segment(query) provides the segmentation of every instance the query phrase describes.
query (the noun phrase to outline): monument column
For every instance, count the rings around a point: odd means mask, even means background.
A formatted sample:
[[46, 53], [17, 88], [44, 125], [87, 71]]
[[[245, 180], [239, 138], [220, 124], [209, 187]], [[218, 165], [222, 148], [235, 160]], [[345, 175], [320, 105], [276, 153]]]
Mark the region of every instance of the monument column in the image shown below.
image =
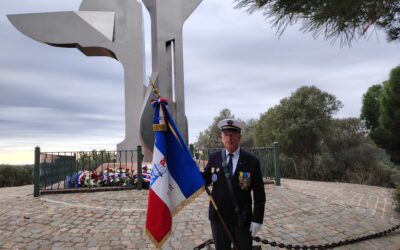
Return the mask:
[[[185, 115], [184, 85], [183, 62], [183, 54], [182, 33], [183, 25], [186, 20], [203, 0], [142, 0], [151, 15], [152, 45], [152, 74], [151, 79], [159, 89], [161, 96], [169, 99], [169, 109], [175, 120], [177, 126], [185, 141], [188, 142], [188, 130], [187, 119]], [[141, 129], [141, 138], [144, 149], [146, 160], [151, 160], [154, 140], [154, 133], [145, 129], [152, 123], [153, 117], [153, 112], [149, 104], [150, 100], [155, 97], [152, 94], [151, 84], [149, 85], [142, 110], [140, 129]]]

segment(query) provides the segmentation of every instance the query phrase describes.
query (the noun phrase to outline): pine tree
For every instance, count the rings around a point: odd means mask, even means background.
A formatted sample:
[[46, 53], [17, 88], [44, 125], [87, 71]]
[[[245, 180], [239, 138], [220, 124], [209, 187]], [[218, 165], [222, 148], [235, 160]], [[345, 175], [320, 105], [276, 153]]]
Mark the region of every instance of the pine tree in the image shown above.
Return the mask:
[[379, 0], [332, 0], [330, 1], [322, 0], [235, 0], [236, 8], [246, 8], [251, 13], [255, 11], [260, 11], [267, 17], [272, 19], [273, 26], [277, 27], [281, 34], [287, 26], [298, 22], [302, 23], [301, 31], [310, 32], [316, 37], [323, 33], [326, 39], [331, 39], [334, 41], [339, 37], [343, 45], [345, 43], [350, 45], [352, 41], [358, 38], [367, 36], [368, 32], [374, 28], [383, 30], [386, 34], [388, 41], [400, 40], [400, 0], [389, 0], [385, 1]]

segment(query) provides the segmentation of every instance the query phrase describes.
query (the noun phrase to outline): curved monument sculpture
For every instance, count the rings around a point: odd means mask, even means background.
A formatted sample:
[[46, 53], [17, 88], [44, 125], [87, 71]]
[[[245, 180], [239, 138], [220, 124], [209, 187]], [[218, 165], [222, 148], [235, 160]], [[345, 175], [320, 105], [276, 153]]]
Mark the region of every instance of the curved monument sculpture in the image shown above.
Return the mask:
[[143, 102], [145, 68], [144, 63], [144, 45], [142, 15], [142, 7], [139, 2], [130, 0], [83, 0], [78, 11], [55, 12], [26, 14], [8, 15], [9, 20], [20, 32], [33, 39], [53, 46], [78, 49], [87, 56], [108, 56], [120, 61], [123, 66], [125, 82], [125, 140], [117, 145], [117, 150], [135, 149], [140, 143], [138, 118], [140, 114], [140, 108]]
[[[118, 151], [135, 149], [137, 145], [142, 144], [147, 160], [151, 159], [154, 140], [154, 134], [152, 130], [153, 113], [149, 101], [152, 97], [151, 86], [146, 90], [144, 86], [145, 80], [145, 60], [142, 6], [137, 0], [83, 0], [78, 11], [55, 12], [8, 15], [9, 21], [22, 33], [35, 40], [53, 46], [78, 49], [87, 56], [107, 56], [116, 59], [123, 65], [125, 85], [125, 139], [116, 146]], [[186, 141], [188, 140], [188, 132], [184, 106], [183, 52], [182, 41], [182, 28], [185, 21], [199, 4], [203, 0], [143, 0], [151, 16], [152, 26], [152, 78], [159, 90], [161, 95], [170, 99], [170, 109], [178, 126]]]

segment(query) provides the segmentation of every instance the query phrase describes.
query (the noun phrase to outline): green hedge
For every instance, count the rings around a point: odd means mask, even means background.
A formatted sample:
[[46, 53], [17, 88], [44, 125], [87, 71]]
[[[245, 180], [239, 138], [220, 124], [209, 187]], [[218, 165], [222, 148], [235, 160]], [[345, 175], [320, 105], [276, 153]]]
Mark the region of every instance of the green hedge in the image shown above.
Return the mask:
[[8, 187], [26, 185], [33, 184], [33, 166], [31, 165], [18, 166], [14, 165], [0, 165], [0, 187]]

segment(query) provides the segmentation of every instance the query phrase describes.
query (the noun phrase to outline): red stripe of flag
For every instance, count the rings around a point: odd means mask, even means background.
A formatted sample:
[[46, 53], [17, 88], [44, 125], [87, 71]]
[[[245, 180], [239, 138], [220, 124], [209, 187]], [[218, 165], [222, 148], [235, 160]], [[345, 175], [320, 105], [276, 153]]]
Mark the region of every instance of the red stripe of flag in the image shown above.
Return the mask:
[[148, 199], [148, 207], [146, 221], [146, 228], [148, 232], [151, 236], [157, 243], [161, 243], [165, 237], [169, 234], [170, 230], [171, 230], [172, 220], [171, 214], [169, 209], [166, 205], [157, 195], [152, 189], [150, 189]]

